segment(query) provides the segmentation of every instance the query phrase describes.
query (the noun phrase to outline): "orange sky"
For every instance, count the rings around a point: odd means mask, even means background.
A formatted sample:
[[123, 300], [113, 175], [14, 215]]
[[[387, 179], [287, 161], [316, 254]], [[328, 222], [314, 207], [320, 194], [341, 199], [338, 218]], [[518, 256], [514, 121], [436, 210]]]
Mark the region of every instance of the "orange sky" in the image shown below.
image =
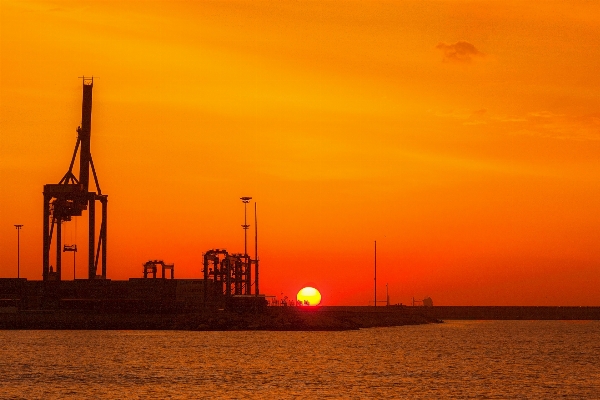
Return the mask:
[[[16, 277], [16, 224], [21, 223], [21, 277], [42, 279], [42, 185], [58, 182], [67, 170], [81, 117], [81, 75], [95, 75], [91, 149], [103, 193], [109, 195], [108, 277], [115, 280], [142, 276], [142, 263], [156, 257], [175, 264], [177, 278], [200, 277], [202, 252], [214, 247], [243, 252], [243, 207], [239, 197], [252, 196], [258, 205], [262, 292], [292, 296], [307, 283], [321, 290], [324, 304], [367, 304], [373, 298], [373, 240], [378, 242], [378, 297], [383, 301], [387, 282], [393, 304], [429, 296], [439, 305], [600, 305], [600, 5], [592, 1], [546, 2], [494, 1], [302, 2], [126, 2], [0, 1], [0, 277]], [[85, 243], [86, 217], [64, 225], [64, 243]], [[64, 279], [73, 278], [70, 253], [63, 260]], [[85, 251], [78, 253], [78, 277], [85, 276]], [[254, 246], [252, 226], [249, 237], [250, 249]], [[253, 224], [253, 207], [249, 207], [249, 223]]]

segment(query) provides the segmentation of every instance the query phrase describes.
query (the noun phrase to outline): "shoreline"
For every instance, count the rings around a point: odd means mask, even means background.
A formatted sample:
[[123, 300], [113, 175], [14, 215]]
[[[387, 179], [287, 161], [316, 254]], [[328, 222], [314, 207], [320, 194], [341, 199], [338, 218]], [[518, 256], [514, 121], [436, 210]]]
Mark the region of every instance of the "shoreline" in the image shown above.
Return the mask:
[[202, 311], [186, 313], [129, 313], [125, 314], [111, 313], [93, 313], [77, 311], [25, 311], [10, 313], [0, 313], [0, 330], [24, 330], [31, 329], [54, 330], [178, 330], [201, 331], [343, 331], [367, 328], [425, 324], [441, 322], [429, 317], [400, 309], [381, 312], [311, 309], [300, 307], [268, 307], [265, 311], [239, 313], [234, 311], [220, 310]]
[[61, 330], [179, 330], [202, 331], [342, 331], [369, 328], [439, 323], [443, 320], [600, 320], [600, 307], [546, 306], [445, 306], [423, 307], [397, 306], [341, 306], [299, 307], [270, 307], [257, 311], [240, 312], [232, 310], [210, 309], [185, 312], [108, 312], [85, 310], [20, 310], [6, 307], [0, 310], [0, 330], [28, 329]]

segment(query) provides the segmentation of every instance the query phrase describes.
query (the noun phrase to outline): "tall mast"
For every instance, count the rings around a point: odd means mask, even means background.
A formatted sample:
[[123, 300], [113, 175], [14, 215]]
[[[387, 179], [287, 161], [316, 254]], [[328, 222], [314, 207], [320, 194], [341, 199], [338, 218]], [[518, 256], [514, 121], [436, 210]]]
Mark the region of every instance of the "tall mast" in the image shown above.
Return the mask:
[[257, 230], [257, 206], [255, 201], [255, 295], [258, 296], [259, 294], [259, 263], [258, 259]]
[[83, 185], [83, 190], [87, 193], [89, 184], [89, 169], [91, 158], [91, 148], [90, 144], [91, 140], [91, 125], [92, 103], [92, 98], [93, 78], [87, 78], [83, 77], [83, 93], [81, 126], [78, 130], [78, 135], [80, 142], [80, 160], [79, 183]]

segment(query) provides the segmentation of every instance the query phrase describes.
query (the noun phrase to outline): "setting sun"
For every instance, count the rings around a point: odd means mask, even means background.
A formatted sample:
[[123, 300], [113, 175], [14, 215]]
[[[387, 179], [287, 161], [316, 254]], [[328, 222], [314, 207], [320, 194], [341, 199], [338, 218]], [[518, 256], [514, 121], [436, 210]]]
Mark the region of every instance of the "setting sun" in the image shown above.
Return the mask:
[[297, 295], [297, 300], [304, 305], [308, 305], [313, 306], [319, 305], [321, 301], [321, 296], [320, 292], [316, 289], [312, 287], [305, 287], [299, 291]]

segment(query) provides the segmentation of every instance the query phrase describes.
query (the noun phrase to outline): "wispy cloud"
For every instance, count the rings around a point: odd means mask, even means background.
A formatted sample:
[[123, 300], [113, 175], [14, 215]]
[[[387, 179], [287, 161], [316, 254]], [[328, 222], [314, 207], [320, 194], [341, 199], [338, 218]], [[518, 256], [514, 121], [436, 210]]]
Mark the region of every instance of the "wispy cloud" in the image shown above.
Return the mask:
[[482, 57], [485, 55], [483, 53], [476, 49], [474, 45], [468, 42], [464, 41], [459, 41], [453, 44], [440, 43], [435, 47], [442, 51], [444, 55], [444, 61], [449, 62], [453, 62], [468, 63], [472, 62], [474, 57]]
[[548, 112], [530, 113], [529, 125], [535, 134], [542, 136], [551, 137], [564, 140], [591, 141], [600, 141], [600, 117], [597, 115], [576, 115], [556, 114]]
[[464, 121], [465, 124], [479, 124], [486, 123], [485, 119], [488, 119], [488, 114], [486, 109], [468, 110], [453, 110], [445, 112], [439, 112], [435, 113], [436, 116], [446, 118], [450, 118], [461, 121]]
[[437, 117], [455, 120], [463, 125], [479, 125], [502, 126], [504, 131], [513, 135], [520, 135], [535, 136], [563, 140], [586, 141], [600, 141], [600, 113], [584, 115], [574, 115], [562, 114], [544, 110], [525, 113], [518, 115], [500, 115], [488, 112], [485, 108], [472, 111], [463, 109], [433, 113]]

